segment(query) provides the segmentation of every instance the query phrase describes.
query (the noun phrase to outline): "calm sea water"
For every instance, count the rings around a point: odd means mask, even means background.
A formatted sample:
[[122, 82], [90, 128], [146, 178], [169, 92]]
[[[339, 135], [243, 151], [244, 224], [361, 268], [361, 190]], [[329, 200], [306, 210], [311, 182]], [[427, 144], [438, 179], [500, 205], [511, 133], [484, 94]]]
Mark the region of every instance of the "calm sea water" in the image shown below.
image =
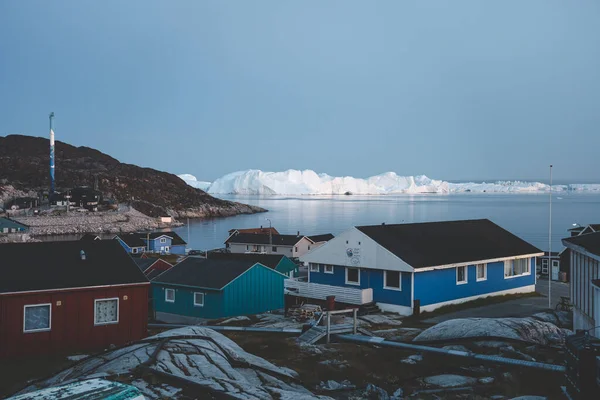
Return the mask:
[[[292, 234], [298, 232], [308, 235], [326, 233], [338, 234], [352, 226], [359, 225], [438, 221], [445, 220], [487, 218], [512, 232], [543, 250], [548, 250], [549, 204], [549, 194], [479, 194], [465, 193], [461, 194], [440, 195], [346, 196], [259, 197], [253, 196], [219, 196], [225, 199], [259, 206], [268, 209], [267, 213], [206, 220], [189, 220], [189, 241], [193, 249], [210, 249], [222, 247], [230, 229], [263, 226], [269, 226], [268, 218], [280, 233]], [[580, 193], [553, 194], [552, 207], [552, 250], [563, 248], [560, 239], [568, 235], [567, 230], [575, 223], [583, 224], [600, 222], [600, 194]], [[173, 229], [184, 238], [188, 238], [188, 227]]]

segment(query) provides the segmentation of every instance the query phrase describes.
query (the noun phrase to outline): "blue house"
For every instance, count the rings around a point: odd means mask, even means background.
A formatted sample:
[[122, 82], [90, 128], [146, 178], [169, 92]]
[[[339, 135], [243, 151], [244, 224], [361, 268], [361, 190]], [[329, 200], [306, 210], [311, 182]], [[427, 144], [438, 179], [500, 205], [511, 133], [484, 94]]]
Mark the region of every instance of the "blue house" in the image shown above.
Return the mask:
[[0, 233], [24, 233], [28, 231], [28, 226], [27, 226], [16, 221], [8, 218], [0, 218]]
[[147, 247], [148, 251], [164, 254], [169, 254], [186, 255], [186, 247], [187, 243], [175, 232], [150, 232], [148, 233], [138, 233], [139, 237]]
[[114, 237], [129, 254], [141, 254], [147, 250], [145, 242], [140, 239], [139, 234], [131, 233], [118, 235]]
[[336, 295], [336, 301], [357, 305], [375, 303], [380, 309], [410, 316], [417, 307], [422, 311], [431, 311], [443, 306], [465, 302], [488, 296], [534, 292], [536, 279], [535, 272], [536, 257], [544, 255], [542, 251], [486, 219], [353, 227], [321, 246], [301, 257], [301, 261], [309, 264], [308, 282], [288, 281], [286, 293], [300, 297], [324, 299], [325, 295]]
[[200, 319], [211, 319], [259, 313], [284, 308], [284, 280], [288, 277], [259, 263], [248, 260], [225, 260], [188, 257], [183, 261], [157, 277], [152, 282], [154, 308], [158, 319], [172, 321], [178, 316], [182, 316], [189, 320]]

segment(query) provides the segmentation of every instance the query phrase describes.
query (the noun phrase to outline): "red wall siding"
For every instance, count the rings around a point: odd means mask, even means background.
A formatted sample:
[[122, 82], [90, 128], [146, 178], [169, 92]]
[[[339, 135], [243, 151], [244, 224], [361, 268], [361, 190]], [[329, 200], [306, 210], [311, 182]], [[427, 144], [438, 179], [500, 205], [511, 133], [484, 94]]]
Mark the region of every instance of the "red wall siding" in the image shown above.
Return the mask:
[[149, 268], [145, 271], [143, 272], [147, 275], [151, 272], [155, 270], [158, 271], [164, 271], [168, 270], [173, 267], [172, 265], [167, 262], [164, 261], [164, 260], [160, 260], [155, 263]]
[[[112, 344], [119, 345], [144, 338], [147, 333], [149, 285], [93, 289], [4, 296], [0, 296], [0, 357], [7, 357], [94, 350], [100, 350]], [[43, 304], [52, 303], [51, 330], [47, 332], [23, 333], [23, 311], [25, 305]], [[119, 298], [119, 322], [115, 324], [94, 326], [94, 299]]]

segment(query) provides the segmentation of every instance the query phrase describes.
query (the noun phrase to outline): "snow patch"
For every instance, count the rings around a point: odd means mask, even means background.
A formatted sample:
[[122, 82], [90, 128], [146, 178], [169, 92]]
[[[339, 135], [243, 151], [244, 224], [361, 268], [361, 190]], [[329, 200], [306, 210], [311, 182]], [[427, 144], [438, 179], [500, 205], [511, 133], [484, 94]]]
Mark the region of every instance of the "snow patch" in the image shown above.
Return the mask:
[[194, 175], [188, 174], [179, 174], [181, 175], [176, 175], [184, 181], [190, 186], [206, 191], [209, 187], [211, 184], [211, 182], [202, 181], [198, 181], [196, 177]]

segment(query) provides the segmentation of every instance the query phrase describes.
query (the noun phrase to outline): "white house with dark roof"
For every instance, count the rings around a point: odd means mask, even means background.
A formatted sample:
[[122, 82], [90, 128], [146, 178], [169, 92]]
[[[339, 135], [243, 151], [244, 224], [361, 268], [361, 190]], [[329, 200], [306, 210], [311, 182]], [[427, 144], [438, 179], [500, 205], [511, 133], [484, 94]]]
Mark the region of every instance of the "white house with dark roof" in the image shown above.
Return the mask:
[[423, 311], [431, 311], [443, 306], [465, 302], [488, 296], [535, 292], [535, 258], [544, 255], [542, 251], [486, 219], [472, 220], [353, 227], [316, 249], [299, 258], [309, 265], [308, 282], [286, 280], [287, 294], [301, 297], [321, 299], [333, 294], [338, 302], [359, 305], [375, 302], [382, 310], [411, 315], [416, 307]]
[[332, 238], [333, 234], [328, 234], [309, 236], [300, 235], [300, 233], [294, 235], [246, 233], [241, 233], [235, 229], [228, 238], [225, 243], [227, 249], [232, 253], [248, 253], [277, 254], [284, 255], [291, 258], [299, 257], [312, 250], [322, 245]]
[[567, 238], [561, 240], [569, 251], [570, 263], [570, 300], [573, 305], [573, 328], [576, 330], [580, 329], [589, 330], [591, 334], [600, 338], [600, 297], [600, 232], [596, 232]]

